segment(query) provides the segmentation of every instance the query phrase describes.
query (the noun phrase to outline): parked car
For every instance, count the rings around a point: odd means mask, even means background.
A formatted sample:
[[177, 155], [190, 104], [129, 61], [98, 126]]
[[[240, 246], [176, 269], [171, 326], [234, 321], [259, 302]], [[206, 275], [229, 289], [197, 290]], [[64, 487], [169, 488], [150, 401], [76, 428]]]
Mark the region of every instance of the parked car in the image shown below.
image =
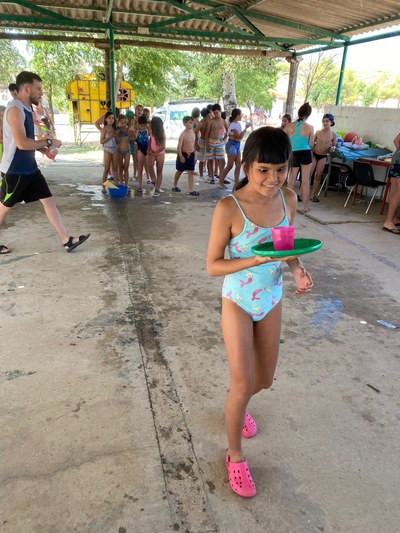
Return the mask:
[[191, 115], [193, 108], [197, 107], [201, 109], [207, 106], [210, 102], [202, 100], [193, 99], [189, 99], [181, 102], [170, 102], [161, 107], [156, 109], [152, 116], [159, 116], [163, 121], [167, 139], [178, 139], [179, 136], [183, 129], [183, 125], [182, 120], [184, 116]]

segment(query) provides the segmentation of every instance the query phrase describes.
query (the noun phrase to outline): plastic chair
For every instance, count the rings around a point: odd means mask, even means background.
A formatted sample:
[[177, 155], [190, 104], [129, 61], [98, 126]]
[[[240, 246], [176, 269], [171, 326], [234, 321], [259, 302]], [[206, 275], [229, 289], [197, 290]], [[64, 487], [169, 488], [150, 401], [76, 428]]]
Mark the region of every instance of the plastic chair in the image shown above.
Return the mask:
[[[352, 175], [352, 169], [347, 165], [343, 163], [336, 163], [332, 162], [331, 164], [330, 175], [329, 172], [329, 162], [325, 166], [322, 175], [322, 181], [320, 187], [316, 196], [320, 196], [321, 192], [325, 190], [335, 190], [338, 192], [348, 191], [345, 187], [346, 180], [348, 180]], [[328, 173], [329, 175], [329, 184], [326, 183], [328, 179]]]
[[354, 161], [353, 166], [353, 173], [351, 177], [346, 181], [346, 186], [351, 186], [351, 188], [345, 203], [343, 207], [346, 207], [351, 196], [354, 190], [353, 199], [353, 205], [355, 204], [355, 200], [358, 188], [358, 186], [373, 188], [374, 192], [369, 203], [365, 213], [366, 214], [368, 213], [373, 201], [375, 197], [379, 186], [383, 186], [386, 184], [384, 182], [376, 181], [374, 177], [373, 167], [370, 164], [356, 161]]

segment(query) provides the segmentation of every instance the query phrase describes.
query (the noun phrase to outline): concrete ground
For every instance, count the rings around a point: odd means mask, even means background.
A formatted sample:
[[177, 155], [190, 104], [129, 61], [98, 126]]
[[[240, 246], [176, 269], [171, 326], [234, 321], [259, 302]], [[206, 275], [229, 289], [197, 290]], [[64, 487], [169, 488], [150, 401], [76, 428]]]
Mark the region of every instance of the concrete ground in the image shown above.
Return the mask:
[[[38, 205], [17, 205], [0, 240], [14, 249], [12, 255], [0, 258], [0, 333], [2, 339], [0, 361], [0, 502], [0, 533], [166, 533], [173, 530], [190, 533], [319, 533], [394, 533], [400, 531], [399, 432], [400, 237], [383, 232], [377, 204], [367, 216], [361, 204], [343, 208], [345, 195], [330, 191], [307, 217], [298, 215], [296, 235], [322, 239], [324, 249], [303, 259], [315, 282], [315, 290], [305, 297], [295, 297], [289, 273], [286, 278], [281, 354], [274, 387], [251, 400], [251, 412], [259, 425], [259, 434], [243, 445], [259, 492], [248, 502], [230, 492], [224, 464], [226, 442], [223, 409], [228, 383], [228, 374], [220, 328], [220, 279], [209, 279], [204, 266], [211, 215], [222, 192], [203, 182], [196, 185], [202, 194], [198, 199], [170, 192], [175, 163], [170, 155], [165, 168], [165, 193], [155, 199], [149, 194], [115, 201], [100, 194], [101, 152], [79, 156], [62, 157], [45, 172], [71, 234], [91, 232], [90, 240], [74, 253], [66, 255]], [[396, 330], [379, 324], [378, 319], [396, 325]]]

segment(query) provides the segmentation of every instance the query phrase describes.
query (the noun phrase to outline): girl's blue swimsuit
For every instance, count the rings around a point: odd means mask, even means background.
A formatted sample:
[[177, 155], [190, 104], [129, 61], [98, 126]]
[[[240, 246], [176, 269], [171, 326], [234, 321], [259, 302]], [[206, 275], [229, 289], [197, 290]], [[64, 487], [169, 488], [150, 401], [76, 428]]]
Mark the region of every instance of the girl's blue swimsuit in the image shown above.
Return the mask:
[[[225, 276], [222, 291], [222, 297], [229, 299], [250, 315], [253, 321], [262, 320], [282, 298], [282, 275], [280, 262], [269, 262], [250, 269], [245, 269]], [[244, 219], [244, 226], [242, 232], [237, 236], [231, 239], [228, 244], [228, 251], [231, 259], [252, 257], [251, 248], [256, 245], [272, 241], [271, 228], [257, 226], [248, 219], [235, 196], [231, 194], [239, 209]], [[276, 226], [285, 226], [289, 225], [284, 197], [282, 192], [279, 188], [284, 210], [284, 219]]]

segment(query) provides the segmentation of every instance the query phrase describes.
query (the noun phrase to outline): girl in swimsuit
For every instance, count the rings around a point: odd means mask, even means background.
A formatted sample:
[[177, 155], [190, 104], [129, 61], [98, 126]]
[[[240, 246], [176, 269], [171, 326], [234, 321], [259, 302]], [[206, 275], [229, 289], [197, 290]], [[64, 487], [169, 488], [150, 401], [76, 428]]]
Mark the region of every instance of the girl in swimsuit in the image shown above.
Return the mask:
[[[162, 119], [156, 116], [151, 119], [151, 131], [149, 144], [148, 157], [147, 155], [150, 178], [155, 187], [153, 194], [153, 196], [159, 196], [161, 191], [162, 177], [165, 155], [166, 138]], [[154, 171], [154, 163], [156, 163], [157, 178]]]
[[336, 133], [331, 130], [331, 129], [335, 124], [333, 115], [328, 113], [324, 115], [322, 121], [323, 129], [316, 132], [315, 135], [315, 142], [312, 155], [313, 159], [311, 170], [311, 177], [315, 169], [314, 180], [311, 195], [311, 201], [316, 202], [320, 202], [317, 193], [325, 166], [327, 156], [329, 152], [334, 152], [336, 148]]
[[103, 146], [104, 154], [104, 168], [102, 180], [102, 193], [105, 194], [106, 190], [104, 184], [107, 178], [111, 168], [116, 169], [118, 168], [117, 145], [116, 136], [115, 115], [110, 111], [104, 115], [104, 125], [102, 129], [101, 128], [100, 142]]
[[[225, 406], [225, 418], [229, 446], [226, 457], [226, 464], [230, 485], [233, 491], [243, 497], [255, 496], [256, 489], [242, 450], [241, 437], [251, 438], [256, 434], [257, 428], [255, 421], [246, 410], [252, 396], [272, 385], [280, 345], [282, 284], [281, 261], [287, 262], [297, 286], [296, 294], [303, 294], [310, 290], [314, 283], [297, 256], [288, 256], [279, 260], [252, 255], [251, 246], [271, 240], [271, 228], [293, 224], [297, 206], [297, 200], [295, 192], [282, 186], [286, 179], [291, 150], [290, 141], [285, 132], [277, 128], [263, 127], [251, 133], [244, 147], [242, 165], [246, 177], [240, 181], [233, 194], [226, 197], [217, 204], [212, 222], [207, 259], [207, 271], [210, 276], [225, 276], [222, 294], [222, 329], [230, 370], [230, 387]], [[224, 259], [224, 253], [227, 246], [231, 259]]]
[[130, 154], [129, 141], [130, 133], [128, 127], [128, 118], [124, 115], [120, 115], [118, 118], [117, 138], [118, 150], [118, 172], [119, 182], [124, 184], [125, 186], [129, 187], [129, 168]]
[[137, 194], [143, 192], [142, 185], [143, 173], [143, 169], [145, 169], [147, 175], [148, 171], [147, 157], [149, 141], [149, 133], [147, 127], [147, 118], [143, 113], [138, 119], [138, 129], [136, 135], [136, 139], [138, 150], [137, 149], [138, 165], [138, 187], [136, 190]]

